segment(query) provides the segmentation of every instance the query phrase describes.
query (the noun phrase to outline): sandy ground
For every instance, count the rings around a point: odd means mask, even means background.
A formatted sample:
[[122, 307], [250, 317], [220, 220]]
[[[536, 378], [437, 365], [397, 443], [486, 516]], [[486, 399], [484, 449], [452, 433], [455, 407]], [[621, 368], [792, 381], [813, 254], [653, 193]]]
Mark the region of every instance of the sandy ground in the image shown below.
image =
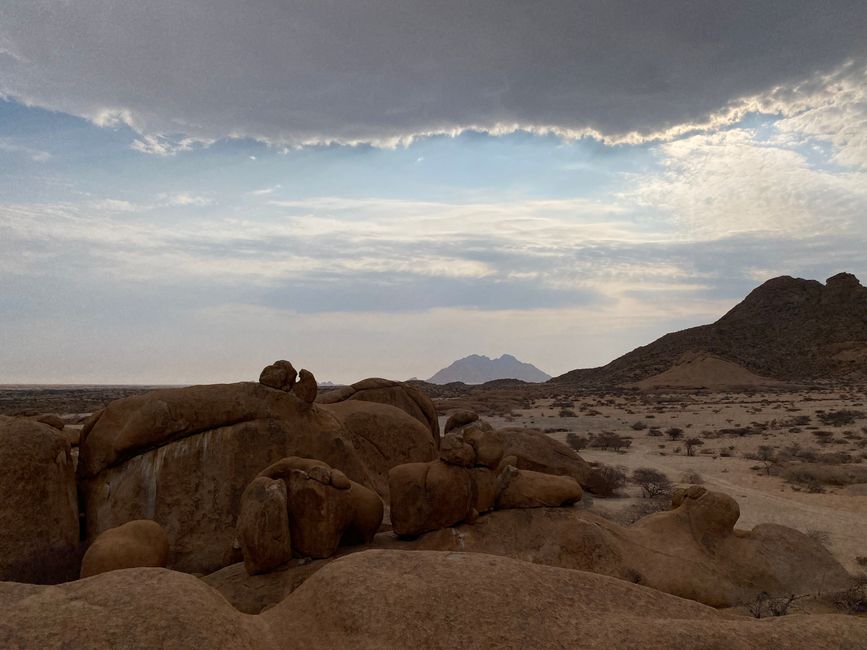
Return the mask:
[[[839, 427], [821, 424], [816, 413], [841, 409], [867, 411], [865, 393], [827, 390], [807, 393], [725, 394], [646, 394], [582, 396], [572, 402], [576, 417], [559, 417], [562, 406], [554, 406], [551, 399], [537, 401], [533, 408], [487, 419], [496, 427], [513, 426], [569, 430], [548, 434], [564, 442], [569, 431], [585, 436], [610, 431], [632, 438], [632, 446], [624, 453], [586, 448], [579, 453], [587, 460], [622, 467], [627, 473], [638, 467], [651, 467], [664, 472], [674, 483], [682, 483], [684, 472], [698, 472], [707, 488], [727, 493], [739, 502], [741, 513], [738, 527], [748, 529], [759, 523], [776, 523], [805, 531], [818, 531], [837, 558], [853, 573], [866, 570], [855, 558], [867, 556], [867, 496], [850, 496], [842, 493], [843, 488], [828, 487], [826, 493], [813, 494], [797, 490], [777, 476], [766, 476], [755, 461], [742, 458], [763, 444], [779, 449], [798, 441], [801, 446], [822, 453], [845, 451], [860, 459], [867, 458], [867, 447], [860, 446], [867, 438], [867, 418]], [[633, 430], [631, 425], [639, 420], [664, 431], [671, 426], [681, 428], [687, 438], [722, 429], [769, 422], [768, 430], [762, 434], [703, 438], [704, 444], [694, 456], [687, 456], [683, 443], [648, 435], [648, 430]], [[593, 507], [610, 512], [625, 508], [639, 499], [639, 489], [629, 485], [623, 498], [595, 499]], [[787, 419], [797, 416], [809, 416], [811, 421], [798, 432], [790, 432], [791, 426], [780, 425]], [[831, 431], [837, 443], [819, 444], [813, 434], [815, 430]]]

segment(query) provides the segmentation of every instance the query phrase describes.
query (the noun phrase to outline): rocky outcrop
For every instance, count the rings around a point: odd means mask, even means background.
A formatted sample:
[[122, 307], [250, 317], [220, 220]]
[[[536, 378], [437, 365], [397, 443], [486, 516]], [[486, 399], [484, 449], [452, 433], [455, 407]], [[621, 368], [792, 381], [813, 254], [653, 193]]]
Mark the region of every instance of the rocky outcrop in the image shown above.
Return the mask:
[[49, 588], [0, 582], [0, 648], [214, 648], [267, 649], [276, 647], [262, 621], [243, 616], [213, 590], [194, 576], [159, 568], [138, 568], [111, 572]]
[[172, 550], [168, 567], [204, 574], [242, 559], [234, 535], [242, 492], [261, 469], [288, 455], [319, 459], [357, 483], [386, 495], [388, 469], [399, 464], [435, 458], [435, 447], [429, 429], [399, 408], [367, 402], [328, 405], [306, 402], [294, 394], [253, 382], [160, 390], [115, 401], [86, 424], [82, 434], [79, 465], [79, 480], [86, 518], [86, 537], [90, 542], [103, 531], [136, 519], [152, 519], [162, 525], [169, 537]]
[[39, 583], [54, 583], [76, 578], [79, 566], [79, 516], [74, 471], [69, 442], [58, 429], [31, 419], [0, 416], [0, 500], [0, 580]]
[[573, 450], [564, 444], [539, 431], [514, 428], [497, 429], [497, 435], [501, 437], [503, 442], [503, 458], [513, 456], [515, 460], [512, 464], [519, 469], [572, 477], [583, 486], [589, 478], [592, 468]]
[[356, 400], [381, 403], [399, 408], [411, 415], [428, 428], [435, 443], [438, 447], [440, 435], [438, 416], [432, 401], [418, 389], [405, 383], [379, 378], [369, 378], [348, 386], [344, 386], [319, 395], [317, 401], [322, 404], [333, 404], [349, 400]]
[[395, 542], [379, 536], [376, 543], [389, 547], [424, 550], [455, 550], [508, 556], [538, 563], [605, 574], [716, 607], [728, 607], [752, 600], [762, 591], [775, 595], [821, 593], [845, 588], [851, 577], [822, 545], [794, 529], [764, 523], [747, 532], [733, 529], [738, 515], [737, 504], [728, 496], [694, 487], [689, 492], [677, 495], [675, 508], [643, 518], [631, 526], [622, 527], [583, 508], [545, 508], [498, 510], [472, 523], [425, 534], [412, 541]]
[[166, 567], [169, 554], [169, 543], [165, 532], [159, 524], [150, 520], [135, 520], [101, 533], [86, 551], [82, 560], [80, 576], [85, 578], [110, 571], [122, 569], [144, 567]]
[[549, 507], [569, 506], [579, 501], [582, 496], [582, 490], [576, 480], [568, 476], [559, 476], [526, 470], [520, 470], [509, 465], [499, 474], [497, 495], [495, 503], [497, 509]]
[[290, 362], [285, 360], [279, 360], [264, 368], [260, 374], [259, 383], [268, 387], [287, 392], [291, 392], [296, 382], [298, 373]]
[[401, 465], [392, 469], [389, 474], [390, 512], [393, 529], [397, 534], [411, 536], [457, 524], [473, 516], [475, 501], [473, 480], [469, 470], [439, 460], [428, 463], [414, 463]]
[[288, 516], [286, 483], [259, 475], [253, 480], [242, 495], [240, 512], [237, 525], [238, 537], [244, 559], [244, 564], [248, 574], [254, 575], [271, 571], [287, 562], [291, 557], [291, 545]]
[[789, 616], [763, 621], [727, 615], [709, 607], [606, 576], [537, 565], [506, 558], [470, 553], [367, 551], [335, 560], [314, 574], [284, 601], [260, 615], [270, 626], [276, 638], [301, 643], [314, 637], [320, 647], [339, 648], [457, 647], [462, 648], [699, 648], [715, 650], [781, 647], [808, 650], [818, 647], [859, 648], [867, 636], [867, 620], [838, 616]]
[[[256, 548], [256, 540], [268, 539], [264, 546], [271, 547], [283, 540], [290, 542], [292, 554], [302, 557], [324, 558], [332, 556], [340, 544], [363, 544], [369, 542], [379, 529], [383, 516], [383, 503], [372, 490], [350, 480], [340, 470], [333, 470], [326, 463], [312, 459], [290, 457], [281, 460], [262, 471], [245, 492], [242, 501], [242, 511], [254, 508], [248, 501], [258, 504], [265, 502], [261, 493], [273, 485], [263, 485], [260, 480], [264, 478], [284, 483], [286, 518], [268, 515], [279, 505], [281, 493], [273, 498], [274, 503], [266, 510], [261, 510], [268, 523], [262, 523], [263, 515], [254, 519], [256, 528], [267, 528], [263, 534], [254, 535], [240, 526], [239, 531], [246, 566], [251, 567], [259, 563], [251, 561], [253, 557], [265, 555], [264, 550]], [[261, 572], [262, 566], [257, 566], [251, 573]], [[242, 518], [241, 524], [247, 524], [250, 520]], [[277, 555], [275, 548], [268, 555]]]
[[53, 587], [0, 583], [0, 647], [247, 648], [265, 650], [315, 648], [480, 647], [547, 648], [701, 648], [712, 650], [785, 647], [789, 650], [812, 650], [819, 647], [858, 648], [867, 636], [867, 621], [858, 617], [830, 615], [792, 615], [760, 621], [719, 612], [709, 607], [608, 576], [539, 565], [485, 554], [370, 550], [337, 559], [320, 568], [290, 595], [256, 617], [236, 611], [221, 595], [196, 577], [161, 569], [127, 569]]

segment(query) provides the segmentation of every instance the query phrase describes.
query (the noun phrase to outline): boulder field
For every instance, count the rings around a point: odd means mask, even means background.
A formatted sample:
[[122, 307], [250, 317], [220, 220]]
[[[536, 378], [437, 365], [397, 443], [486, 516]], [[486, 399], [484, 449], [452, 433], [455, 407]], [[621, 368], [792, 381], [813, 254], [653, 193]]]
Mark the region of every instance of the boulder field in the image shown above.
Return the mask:
[[670, 508], [623, 527], [581, 506], [583, 487], [592, 489], [593, 471], [575, 451], [537, 431], [493, 428], [470, 411], [451, 416], [441, 437], [433, 404], [415, 388], [376, 378], [320, 395], [313, 373], [281, 360], [263, 370], [259, 381], [161, 390], [117, 400], [86, 421], [76, 456], [61, 429], [36, 419], [0, 417], [0, 485], [4, 499], [0, 525], [0, 647], [178, 647], [255, 648], [530, 647], [642, 648], [867, 647], [867, 620], [820, 614], [757, 620], [715, 610], [748, 603], [761, 593], [777, 596], [834, 592], [850, 586], [851, 577], [821, 543], [793, 529], [769, 524], [738, 530], [739, 506], [733, 498], [695, 485], [674, 492]]
[[[385, 403], [362, 401], [317, 404], [295, 395], [304, 381], [296, 381], [288, 391], [254, 383], [198, 386], [160, 390], [115, 401], [91, 418], [82, 431], [78, 475], [86, 521], [85, 538], [89, 544], [99, 533], [134, 519], [151, 519], [162, 525], [171, 540], [169, 567], [192, 572], [209, 572], [241, 559], [235, 540], [235, 526], [244, 489], [261, 470], [287, 455], [318, 459], [343, 472], [349, 479], [382, 495], [387, 495], [387, 471], [402, 463], [427, 461], [436, 457], [437, 442], [430, 429], [404, 410]], [[400, 386], [392, 386], [392, 393], [400, 392]]]

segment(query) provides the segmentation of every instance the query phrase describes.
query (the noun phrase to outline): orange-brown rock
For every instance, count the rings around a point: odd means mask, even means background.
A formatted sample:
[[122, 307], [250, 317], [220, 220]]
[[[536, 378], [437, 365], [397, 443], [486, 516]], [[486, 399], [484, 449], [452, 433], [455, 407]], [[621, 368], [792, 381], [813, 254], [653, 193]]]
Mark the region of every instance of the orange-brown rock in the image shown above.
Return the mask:
[[514, 428], [506, 428], [496, 431], [503, 439], [503, 457], [514, 456], [516, 460], [513, 465], [522, 470], [530, 470], [550, 474], [570, 476], [583, 485], [590, 475], [592, 469], [576, 452], [564, 444], [539, 431]]
[[[499, 510], [479, 518], [473, 525], [463, 524], [423, 535], [400, 547], [424, 550], [457, 550], [508, 556], [538, 563], [605, 574], [716, 607], [730, 607], [753, 599], [762, 591], [775, 595], [822, 593], [846, 588], [851, 577], [823, 545], [796, 530], [771, 524], [759, 525], [749, 531], [726, 530], [721, 521], [730, 521], [731, 507], [727, 496], [707, 491], [703, 496], [683, 500], [678, 508], [646, 517], [626, 528], [582, 508], [544, 508]], [[378, 535], [376, 544], [389, 546], [392, 542]]]
[[288, 562], [291, 557], [291, 544], [288, 517], [286, 484], [282, 481], [260, 476], [254, 479], [243, 493], [237, 526], [238, 538], [241, 548], [247, 573], [251, 575], [266, 573]]
[[445, 434], [449, 434], [453, 429], [458, 429], [466, 425], [479, 420], [479, 415], [472, 411], [464, 409], [455, 412], [450, 415], [445, 424], [443, 432]]
[[296, 382], [297, 372], [290, 362], [285, 360], [279, 360], [263, 369], [260, 375], [259, 382], [264, 385], [269, 387], [287, 392], [291, 391]]
[[867, 620], [841, 616], [788, 616], [767, 620], [733, 617], [706, 606], [608, 576], [537, 565], [501, 557], [472, 553], [370, 551], [340, 557], [318, 571], [283, 601], [260, 615], [269, 625], [275, 638], [302, 645], [314, 638], [316, 646], [332, 648], [610, 648], [638, 650], [699, 647], [705, 650], [742, 650], [783, 647], [789, 650], [812, 650], [818, 647], [859, 648], [867, 637]]
[[290, 457], [281, 460], [262, 471], [260, 476], [283, 482], [286, 488], [286, 501], [288, 530], [293, 554], [303, 557], [324, 558], [332, 556], [340, 544], [362, 544], [370, 541], [381, 525], [384, 509], [381, 499], [371, 490], [357, 483], [349, 481], [349, 485], [343, 488], [345, 475], [338, 475], [337, 486], [332, 478], [332, 469], [325, 464], [313, 459]]
[[299, 373], [298, 380], [293, 387], [293, 393], [305, 404], [312, 404], [316, 399], [318, 391], [318, 385], [315, 378], [311, 372], [303, 368]]
[[439, 456], [442, 461], [454, 465], [462, 467], [473, 467], [476, 462], [476, 455], [475, 450], [460, 437], [452, 435], [447, 435], [441, 439], [440, 443]]
[[86, 514], [86, 537], [91, 541], [102, 531], [135, 519], [152, 519], [164, 526], [173, 547], [169, 567], [204, 574], [242, 559], [234, 541], [242, 492], [262, 468], [287, 455], [318, 459], [341, 472], [344, 477], [386, 495], [388, 469], [402, 463], [432, 460], [436, 452], [429, 430], [405, 412], [392, 406], [359, 401], [330, 405], [304, 403], [293, 394], [256, 383], [241, 383], [160, 390], [115, 401], [87, 422], [82, 435], [79, 468], [80, 488]]
[[89, 578], [51, 587], [0, 582], [0, 648], [110, 648], [141, 649], [152, 648], [228, 648], [250, 650], [272, 650], [278, 647], [262, 620], [241, 615], [217, 592], [192, 575], [156, 568], [139, 568], [108, 572]]
[[[347, 400], [320, 406], [340, 419], [349, 440], [363, 459], [370, 475], [369, 485], [382, 496], [388, 493], [387, 472], [398, 463], [428, 461], [437, 457], [437, 447], [428, 429], [420, 422], [400, 409], [381, 403], [359, 400]], [[358, 482], [357, 477], [349, 476]]]
[[0, 416], [0, 528], [0, 580], [41, 583], [62, 582], [77, 577], [79, 562], [79, 528], [77, 495], [70, 446], [63, 434], [55, 428], [31, 419]]
[[415, 387], [401, 382], [378, 378], [369, 378], [348, 386], [341, 387], [319, 395], [317, 401], [323, 404], [333, 404], [349, 400], [356, 400], [381, 403], [399, 408], [414, 417], [428, 428], [435, 445], [439, 445], [440, 433], [438, 415], [435, 407], [430, 399]]
[[479, 423], [479, 427], [475, 423], [461, 429], [461, 438], [474, 449], [476, 456], [476, 463], [495, 470], [502, 460], [505, 449], [505, 442], [503, 436], [489, 426], [482, 426], [488, 423]]
[[0, 646], [7, 648], [103, 647], [146, 648], [229, 648], [267, 650], [433, 647], [500, 648], [612, 648], [635, 650], [654, 648], [701, 648], [705, 650], [745, 650], [782, 647], [793, 650], [861, 648], [867, 635], [867, 619], [838, 615], [794, 615], [762, 620], [736, 616], [636, 584], [606, 576], [473, 553], [369, 550], [328, 562], [285, 598], [257, 616], [238, 612], [216, 591], [194, 576], [156, 568], [126, 569], [52, 587], [0, 582]]
[[502, 471], [497, 479], [499, 484], [496, 501], [496, 509], [548, 507], [554, 507], [572, 505], [581, 499], [582, 495], [581, 487], [574, 478], [567, 476], [559, 476], [526, 470], [522, 470], [509, 466]]
[[169, 554], [169, 543], [165, 532], [157, 522], [149, 520], [135, 520], [101, 533], [85, 552], [81, 565], [80, 577], [85, 578], [114, 570], [143, 567], [166, 567]]
[[472, 514], [475, 500], [473, 484], [468, 470], [438, 460], [427, 463], [413, 463], [396, 466], [389, 473], [390, 512], [393, 529], [399, 535], [412, 536], [453, 525], [464, 520]]

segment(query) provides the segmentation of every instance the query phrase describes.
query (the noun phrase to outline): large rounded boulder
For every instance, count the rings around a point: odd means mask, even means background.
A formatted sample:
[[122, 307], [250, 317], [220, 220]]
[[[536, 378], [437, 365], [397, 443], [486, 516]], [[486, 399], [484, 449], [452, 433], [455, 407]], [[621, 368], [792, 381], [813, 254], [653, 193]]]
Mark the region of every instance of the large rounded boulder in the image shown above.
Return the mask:
[[77, 577], [79, 558], [79, 518], [75, 479], [69, 442], [58, 429], [31, 419], [0, 416], [0, 500], [0, 580], [37, 583], [57, 583]]
[[381, 403], [399, 408], [412, 416], [428, 428], [435, 444], [439, 444], [440, 432], [438, 416], [436, 409], [432, 401], [416, 387], [400, 382], [379, 378], [369, 378], [351, 385], [338, 388], [319, 395], [316, 400], [322, 404], [331, 404], [351, 400]]
[[166, 533], [159, 524], [150, 520], [135, 520], [101, 533], [86, 551], [82, 560], [80, 575], [84, 578], [107, 572], [121, 569], [145, 567], [166, 567], [169, 554], [169, 543]]

